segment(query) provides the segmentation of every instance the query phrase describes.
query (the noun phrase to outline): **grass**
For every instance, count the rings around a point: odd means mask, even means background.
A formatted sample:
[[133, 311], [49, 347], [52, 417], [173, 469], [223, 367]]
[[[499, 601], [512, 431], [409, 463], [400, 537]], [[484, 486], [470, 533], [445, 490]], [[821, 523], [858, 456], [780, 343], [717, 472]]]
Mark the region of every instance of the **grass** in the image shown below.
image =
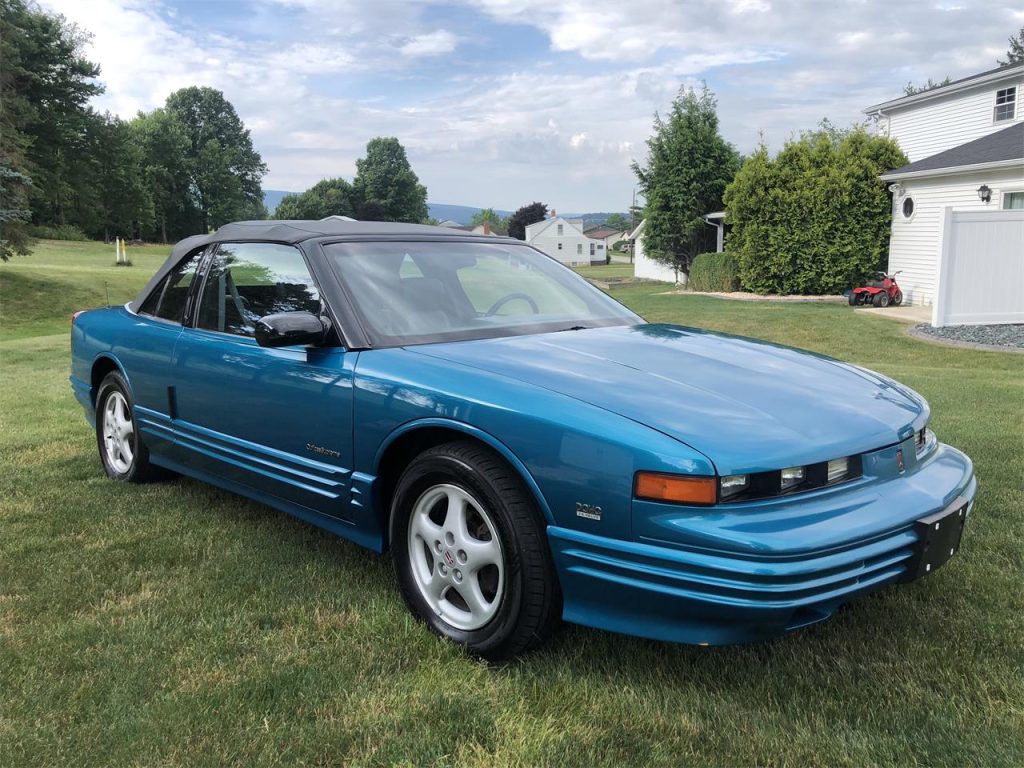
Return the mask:
[[610, 278], [616, 278], [633, 277], [634, 273], [634, 265], [629, 263], [623, 263], [613, 262], [612, 264], [604, 265], [605, 264], [574, 267], [575, 271], [587, 278], [605, 279]]
[[40, 242], [34, 253], [27, 257], [20, 257], [0, 266], [0, 339], [21, 338], [62, 332], [67, 329], [71, 314], [76, 310], [110, 304], [123, 304], [135, 296], [169, 254], [171, 246], [149, 246], [129, 247], [128, 254], [133, 266], [115, 266], [114, 246], [91, 241], [83, 242], [50, 240]]
[[[155, 252], [131, 253], [138, 267], [114, 270], [110, 253], [89, 244], [42, 243], [34, 256], [0, 267], [4, 311], [0, 354], [0, 765], [467, 765], [850, 765], [887, 764], [1019, 766], [1024, 763], [1024, 489], [1024, 356], [944, 348], [907, 338], [901, 325], [832, 305], [735, 302], [703, 297], [656, 295], [664, 286], [630, 285], [612, 293], [650, 320], [681, 322], [793, 343], [864, 364], [901, 379], [932, 400], [936, 432], [974, 457], [981, 490], [960, 555], [934, 576], [860, 600], [828, 621], [765, 645], [719, 649], [674, 646], [567, 626], [541, 651], [515, 664], [490, 669], [434, 638], [408, 617], [396, 590], [390, 562], [256, 504], [188, 480], [143, 487], [118, 485], [103, 478], [93, 437], [68, 389], [67, 312], [101, 296], [106, 281], [127, 299], [159, 259]], [[33, 285], [31, 300], [17, 292]]]

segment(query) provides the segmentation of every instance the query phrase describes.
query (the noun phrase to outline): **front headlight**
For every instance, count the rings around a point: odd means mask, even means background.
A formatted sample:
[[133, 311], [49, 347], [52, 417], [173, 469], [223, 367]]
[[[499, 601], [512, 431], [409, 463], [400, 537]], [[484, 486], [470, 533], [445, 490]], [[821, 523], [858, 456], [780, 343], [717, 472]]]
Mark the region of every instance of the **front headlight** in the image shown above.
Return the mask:
[[917, 431], [915, 437], [916, 456], [919, 459], [930, 453], [937, 446], [937, 439], [933, 431], [927, 427]]
[[750, 484], [748, 475], [733, 475], [721, 477], [719, 483], [719, 498], [723, 501], [742, 493], [748, 489]]

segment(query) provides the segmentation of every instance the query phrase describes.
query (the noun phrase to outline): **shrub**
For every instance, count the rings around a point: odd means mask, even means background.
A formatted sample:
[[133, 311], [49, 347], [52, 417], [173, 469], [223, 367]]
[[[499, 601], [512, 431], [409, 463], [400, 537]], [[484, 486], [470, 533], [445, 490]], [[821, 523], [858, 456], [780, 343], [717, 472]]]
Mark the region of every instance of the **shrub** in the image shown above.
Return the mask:
[[59, 225], [55, 226], [29, 226], [28, 233], [30, 237], [38, 239], [45, 239], [71, 241], [85, 241], [90, 239], [78, 228], [71, 225]]
[[836, 294], [863, 281], [884, 264], [887, 255], [891, 221], [891, 198], [879, 175], [906, 163], [906, 158], [892, 139], [870, 135], [862, 128], [841, 132], [825, 124], [821, 130], [788, 142], [774, 159], [763, 145], [747, 160], [726, 191], [728, 248], [738, 258], [742, 286], [757, 293], [802, 294]]
[[710, 292], [730, 292], [739, 290], [740, 285], [738, 261], [733, 253], [698, 253], [692, 264], [687, 285], [692, 290]]

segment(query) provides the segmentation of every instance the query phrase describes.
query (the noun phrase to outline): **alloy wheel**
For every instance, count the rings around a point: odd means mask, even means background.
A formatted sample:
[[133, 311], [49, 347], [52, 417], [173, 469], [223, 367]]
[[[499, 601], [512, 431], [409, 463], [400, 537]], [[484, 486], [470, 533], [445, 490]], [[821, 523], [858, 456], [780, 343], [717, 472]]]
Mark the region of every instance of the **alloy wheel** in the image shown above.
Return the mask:
[[130, 470], [134, 459], [134, 425], [132, 415], [126, 399], [122, 393], [115, 390], [108, 395], [104, 403], [102, 432], [104, 449], [108, 463], [118, 474], [125, 474]]
[[476, 630], [487, 624], [498, 612], [504, 586], [505, 570], [504, 558], [497, 527], [485, 508], [462, 488], [451, 484], [437, 484], [424, 491], [414, 505], [408, 531], [408, 552], [413, 578], [421, 595], [436, 615], [455, 628], [466, 631]]

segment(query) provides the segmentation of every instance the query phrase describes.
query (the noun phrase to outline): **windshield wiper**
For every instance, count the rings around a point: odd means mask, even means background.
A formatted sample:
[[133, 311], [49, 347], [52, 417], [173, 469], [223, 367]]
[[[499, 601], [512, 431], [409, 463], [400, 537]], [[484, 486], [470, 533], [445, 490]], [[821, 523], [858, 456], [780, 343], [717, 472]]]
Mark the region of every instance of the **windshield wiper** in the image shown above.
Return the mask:
[[560, 329], [556, 332], [572, 331], [576, 331], [589, 329], [589, 326], [577, 325], [566, 328]]

